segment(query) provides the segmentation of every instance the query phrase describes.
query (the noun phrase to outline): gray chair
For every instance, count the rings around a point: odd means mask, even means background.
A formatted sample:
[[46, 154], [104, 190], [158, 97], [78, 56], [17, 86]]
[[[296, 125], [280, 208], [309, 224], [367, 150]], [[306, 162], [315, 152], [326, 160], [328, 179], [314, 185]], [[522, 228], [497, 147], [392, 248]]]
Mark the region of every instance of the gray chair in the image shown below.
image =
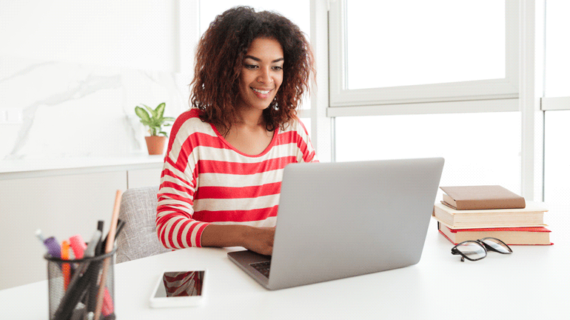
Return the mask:
[[159, 242], [156, 231], [156, 214], [158, 186], [153, 187], [135, 188], [125, 191], [122, 197], [119, 216], [119, 219], [124, 220], [126, 223], [117, 240], [117, 246], [116, 263], [120, 263], [162, 253], [172, 251], [167, 249]]

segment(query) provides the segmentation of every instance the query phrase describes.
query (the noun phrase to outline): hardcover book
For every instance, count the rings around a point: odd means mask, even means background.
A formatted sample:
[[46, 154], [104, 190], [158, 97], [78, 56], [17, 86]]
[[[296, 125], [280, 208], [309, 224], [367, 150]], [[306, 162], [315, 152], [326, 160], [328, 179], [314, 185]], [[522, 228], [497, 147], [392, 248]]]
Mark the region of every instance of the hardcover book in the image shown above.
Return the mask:
[[507, 227], [530, 227], [545, 226], [543, 218], [545, 212], [549, 211], [542, 202], [527, 202], [525, 209], [509, 209], [477, 210], [457, 210], [438, 202], [434, 206], [433, 216], [439, 221], [455, 229], [476, 228]]
[[491, 185], [489, 186], [466, 186], [444, 187], [439, 188], [445, 192], [443, 195], [443, 201], [452, 208], [459, 210], [497, 209], [510, 209], [525, 208], [525, 199], [522, 197], [498, 185]]
[[460, 243], [464, 241], [481, 239], [487, 237], [493, 237], [501, 240], [510, 245], [553, 245], [550, 241], [550, 230], [544, 227], [526, 227], [504, 228], [488, 228], [466, 229], [452, 229], [442, 223], [439, 223], [439, 232], [445, 236], [450, 241], [455, 244]]

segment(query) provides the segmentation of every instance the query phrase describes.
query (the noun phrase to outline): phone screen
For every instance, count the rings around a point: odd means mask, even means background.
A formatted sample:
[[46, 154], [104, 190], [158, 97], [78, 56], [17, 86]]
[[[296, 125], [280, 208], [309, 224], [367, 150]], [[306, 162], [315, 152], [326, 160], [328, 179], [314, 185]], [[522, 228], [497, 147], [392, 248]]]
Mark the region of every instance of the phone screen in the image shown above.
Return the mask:
[[163, 274], [161, 283], [159, 284], [154, 296], [156, 298], [162, 298], [190, 296], [202, 296], [202, 291], [205, 271], [186, 271], [182, 272], [166, 272]]

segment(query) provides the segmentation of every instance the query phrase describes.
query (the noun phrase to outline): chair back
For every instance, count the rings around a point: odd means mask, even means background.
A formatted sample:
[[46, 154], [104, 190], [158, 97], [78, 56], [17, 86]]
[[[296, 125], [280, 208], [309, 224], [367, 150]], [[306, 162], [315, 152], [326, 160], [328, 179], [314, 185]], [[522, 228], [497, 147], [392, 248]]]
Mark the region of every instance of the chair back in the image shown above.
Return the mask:
[[156, 231], [156, 217], [158, 186], [152, 187], [135, 188], [125, 191], [122, 197], [119, 216], [119, 219], [124, 220], [126, 223], [117, 240], [117, 248], [116, 263], [134, 260], [145, 257], [171, 251], [167, 249], [159, 242]]

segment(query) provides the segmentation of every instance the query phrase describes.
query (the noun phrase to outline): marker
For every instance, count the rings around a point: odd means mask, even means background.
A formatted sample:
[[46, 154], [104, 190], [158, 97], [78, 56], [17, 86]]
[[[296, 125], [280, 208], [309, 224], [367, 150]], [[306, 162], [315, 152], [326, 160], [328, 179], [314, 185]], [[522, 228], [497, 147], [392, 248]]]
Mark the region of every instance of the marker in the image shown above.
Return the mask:
[[49, 237], [43, 242], [46, 247], [49, 255], [55, 258], [61, 258], [61, 248], [58, 242], [55, 238], [56, 237]]
[[69, 240], [70, 244], [70, 245], [74, 253], [76, 259], [82, 259], [86, 248], [87, 247], [80, 234], [72, 236]]
[[[69, 263], [63, 263], [62, 266], [63, 282], [64, 286], [64, 290], [67, 290], [70, 280], [71, 268]], [[69, 255], [69, 251], [70, 247], [68, 241], [64, 240], [62, 243], [61, 250], [61, 259], [65, 260], [69, 260], [70, 256]]]

